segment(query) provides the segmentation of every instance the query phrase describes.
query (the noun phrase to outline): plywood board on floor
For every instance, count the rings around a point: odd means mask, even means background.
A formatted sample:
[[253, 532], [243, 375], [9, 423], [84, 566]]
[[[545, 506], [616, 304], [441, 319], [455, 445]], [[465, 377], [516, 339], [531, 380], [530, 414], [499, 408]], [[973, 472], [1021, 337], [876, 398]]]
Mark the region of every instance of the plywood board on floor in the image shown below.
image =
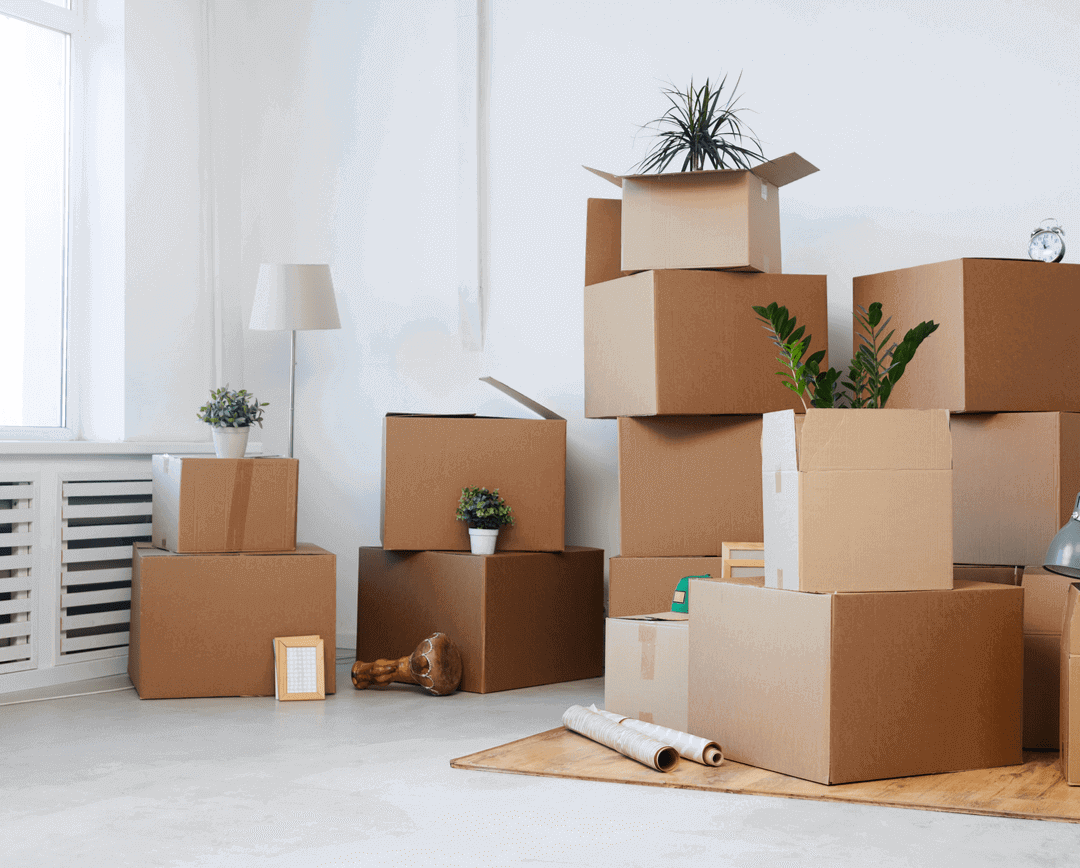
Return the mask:
[[719, 768], [709, 768], [684, 760], [671, 773], [658, 773], [605, 747], [561, 727], [450, 761], [453, 768], [733, 793], [867, 804], [915, 809], [1080, 823], [1080, 787], [1071, 788], [1063, 781], [1056, 751], [1024, 752], [1024, 765], [840, 785], [826, 786], [724, 760]]

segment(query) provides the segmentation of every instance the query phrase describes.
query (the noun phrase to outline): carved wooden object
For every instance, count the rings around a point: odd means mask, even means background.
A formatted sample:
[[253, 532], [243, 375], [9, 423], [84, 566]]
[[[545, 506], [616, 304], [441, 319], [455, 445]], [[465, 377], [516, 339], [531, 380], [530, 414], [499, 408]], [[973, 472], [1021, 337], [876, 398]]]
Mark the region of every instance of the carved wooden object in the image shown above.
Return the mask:
[[392, 682], [418, 684], [433, 695], [444, 695], [452, 693], [458, 688], [461, 680], [462, 668], [460, 652], [451, 639], [443, 633], [435, 633], [422, 641], [412, 654], [396, 660], [380, 659], [370, 663], [357, 660], [352, 669], [352, 681], [356, 689], [364, 689], [371, 685], [384, 686]]

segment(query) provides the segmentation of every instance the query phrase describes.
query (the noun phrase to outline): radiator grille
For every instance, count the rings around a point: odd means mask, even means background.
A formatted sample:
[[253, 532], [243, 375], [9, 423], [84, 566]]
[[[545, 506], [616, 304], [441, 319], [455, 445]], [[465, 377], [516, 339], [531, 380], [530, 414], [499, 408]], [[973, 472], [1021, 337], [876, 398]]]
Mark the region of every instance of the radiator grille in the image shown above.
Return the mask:
[[126, 654], [129, 639], [132, 549], [133, 542], [151, 540], [151, 480], [147, 479], [108, 481], [66, 481], [62, 483], [61, 526], [60, 653], [58, 662], [65, 663]]
[[36, 485], [32, 479], [20, 480], [0, 480], [0, 673], [34, 668], [36, 666], [33, 610], [36, 602], [34, 591], [34, 562], [37, 524], [36, 517]]

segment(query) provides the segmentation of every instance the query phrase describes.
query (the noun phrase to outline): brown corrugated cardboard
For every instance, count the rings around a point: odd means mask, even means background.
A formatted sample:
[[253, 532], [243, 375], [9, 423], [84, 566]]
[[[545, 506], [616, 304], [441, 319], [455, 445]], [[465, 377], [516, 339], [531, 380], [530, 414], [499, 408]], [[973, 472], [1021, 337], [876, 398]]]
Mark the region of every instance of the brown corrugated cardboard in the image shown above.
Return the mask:
[[985, 582], [1015, 586], [1020, 585], [1024, 567], [1016, 566], [954, 564], [953, 571], [954, 582], [958, 580]]
[[762, 539], [761, 493], [759, 477], [761, 416], [686, 416], [680, 417], [618, 418], [620, 531], [622, 557], [677, 557], [720, 556], [724, 540]]
[[619, 416], [758, 414], [771, 410], [803, 408], [798, 396], [778, 384], [776, 348], [761, 329], [752, 307], [773, 302], [786, 306], [813, 337], [812, 350], [827, 349], [828, 320], [825, 276], [750, 274], [710, 271], [651, 271], [587, 286], [584, 292], [585, 354], [585, 415], [589, 418], [611, 418]]
[[384, 421], [382, 522], [381, 539], [384, 548], [391, 550], [469, 550], [468, 527], [454, 517], [462, 489], [467, 486], [497, 489], [513, 511], [514, 525], [500, 528], [497, 551], [560, 551], [564, 548], [566, 420], [491, 378], [483, 379], [543, 417], [539, 419], [387, 414]]
[[891, 394], [890, 408], [946, 408], [955, 412], [1080, 411], [1080, 382], [1071, 365], [1062, 363], [1061, 347], [1071, 347], [1080, 328], [1080, 309], [1075, 302], [1080, 289], [1080, 264], [1049, 264], [1027, 260], [961, 259], [854, 278], [853, 302], [864, 307], [878, 300], [899, 337], [919, 322], [934, 319], [940, 328], [920, 346], [917, 356]]
[[708, 575], [719, 579], [722, 571], [722, 557], [635, 557], [618, 556], [609, 558], [608, 596], [608, 614], [611, 619], [640, 615], [670, 609], [673, 594], [681, 578], [692, 575]]
[[1080, 485], [1080, 413], [1051, 413], [958, 414], [952, 417], [954, 484], [953, 515], [955, 561], [963, 563], [980, 564], [1041, 564], [1052, 538], [1070, 517]]
[[152, 541], [155, 546], [174, 552], [225, 552], [294, 551], [296, 546], [298, 463], [296, 459], [275, 457], [231, 459], [160, 454], [152, 457], [153, 500], [152, 507]]
[[794, 152], [747, 170], [729, 169], [660, 174], [615, 175], [588, 169], [622, 188], [621, 265], [622, 270], [731, 268], [773, 273], [781, 273], [781, 256], [778, 188], [818, 170]]
[[831, 594], [811, 594], [703, 580], [690, 581], [689, 726], [694, 733], [719, 742], [731, 760], [826, 784], [888, 778], [1022, 763], [1022, 590], [1005, 585], [960, 582], [955, 590]]
[[597, 199], [589, 198], [587, 205], [587, 211], [585, 271], [585, 286], [617, 278], [633, 273], [621, 270], [621, 199]]
[[359, 660], [391, 659], [409, 654], [420, 640], [434, 631], [444, 632], [459, 646], [462, 658], [462, 691], [483, 693], [593, 677], [603, 672], [603, 550], [572, 546], [560, 553], [505, 552], [487, 556], [455, 552], [392, 552], [377, 548], [360, 548], [357, 627]]
[[606, 710], [682, 731], [687, 731], [688, 615], [668, 611], [649, 615], [621, 618], [608, 618], [606, 624], [604, 706]]
[[803, 418], [789, 411], [766, 414], [763, 419], [761, 480], [764, 516], [765, 572], [767, 586], [813, 592], [951, 589], [953, 580], [951, 444], [948, 411], [900, 411], [888, 409], [809, 409]]
[[316, 635], [324, 640], [325, 693], [335, 692], [336, 600], [336, 556], [316, 546], [300, 543], [294, 553], [175, 554], [140, 543], [133, 552], [130, 640], [128, 674], [142, 699], [226, 696], [273, 696], [275, 691], [274, 637]]
[[1060, 681], [1060, 755], [1063, 777], [1069, 785], [1080, 785], [1080, 584], [1072, 583], [1069, 589], [1061, 639], [1059, 647]]

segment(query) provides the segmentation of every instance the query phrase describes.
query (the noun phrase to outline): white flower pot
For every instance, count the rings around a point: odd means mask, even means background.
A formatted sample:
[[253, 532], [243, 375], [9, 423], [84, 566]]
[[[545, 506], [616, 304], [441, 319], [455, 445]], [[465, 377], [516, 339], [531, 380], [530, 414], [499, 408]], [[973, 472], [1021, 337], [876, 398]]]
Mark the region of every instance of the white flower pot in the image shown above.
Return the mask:
[[499, 530], [497, 529], [469, 528], [471, 551], [474, 554], [478, 554], [489, 555], [495, 553], [496, 543]]
[[243, 458], [245, 454], [250, 430], [249, 426], [239, 427], [221, 427], [215, 426], [212, 428], [215, 451], [218, 458]]

